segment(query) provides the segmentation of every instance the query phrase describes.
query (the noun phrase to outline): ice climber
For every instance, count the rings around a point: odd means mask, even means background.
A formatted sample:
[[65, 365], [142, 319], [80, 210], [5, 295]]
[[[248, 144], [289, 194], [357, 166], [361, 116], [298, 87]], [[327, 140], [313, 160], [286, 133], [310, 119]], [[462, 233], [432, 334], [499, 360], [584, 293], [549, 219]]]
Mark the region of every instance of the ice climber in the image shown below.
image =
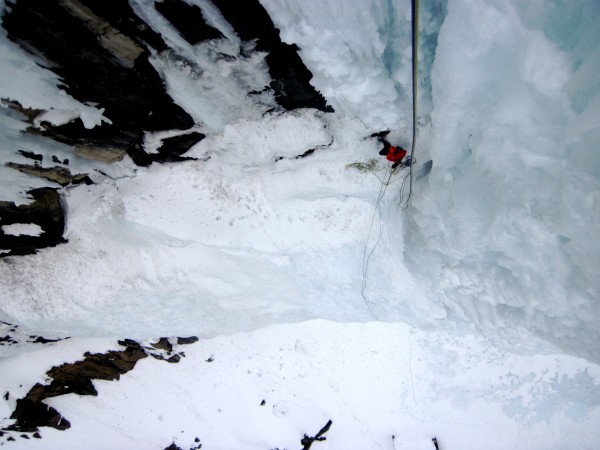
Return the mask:
[[403, 159], [408, 155], [406, 150], [399, 146], [392, 146], [386, 139], [380, 139], [384, 146], [383, 149], [378, 153], [381, 155], [385, 155], [387, 160], [393, 162], [392, 169], [394, 169], [400, 165], [405, 166], [410, 166], [411, 160], [409, 155], [403, 163]]

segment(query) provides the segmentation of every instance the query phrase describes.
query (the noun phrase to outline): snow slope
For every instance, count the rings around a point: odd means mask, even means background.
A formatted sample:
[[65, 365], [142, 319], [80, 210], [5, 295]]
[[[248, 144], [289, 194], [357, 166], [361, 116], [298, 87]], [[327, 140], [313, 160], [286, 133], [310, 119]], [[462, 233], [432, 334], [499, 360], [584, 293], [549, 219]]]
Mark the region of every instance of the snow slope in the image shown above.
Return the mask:
[[[147, 357], [117, 382], [95, 381], [98, 397], [68, 395], [47, 401], [73, 424], [67, 432], [44, 428], [41, 439], [19, 440], [6, 448], [120, 449], [135, 448], [164, 448], [173, 442], [181, 448], [193, 448], [198, 437], [203, 449], [242, 450], [273, 448], [299, 449], [302, 435], [314, 436], [331, 418], [332, 424], [325, 441], [312, 444], [314, 449], [433, 449], [432, 436], [437, 438], [441, 449], [597, 449], [596, 429], [600, 416], [598, 388], [600, 370], [579, 359], [562, 355], [526, 356], [500, 350], [484, 339], [474, 336], [459, 336], [443, 331], [421, 331], [398, 323], [340, 324], [320, 320], [291, 325], [275, 325], [253, 332], [212, 338], [184, 347], [186, 357], [174, 365]], [[58, 360], [75, 360], [85, 350], [99, 351], [117, 346], [106, 339], [75, 339], [58, 343], [43, 351], [12, 358], [0, 366], [4, 388], [14, 397], [26, 393], [27, 382], [43, 381], [42, 372]], [[13, 400], [1, 406], [6, 414]]]
[[[14, 259], [0, 266], [2, 279], [7, 280], [5, 294], [0, 301], [10, 323], [24, 323], [41, 333], [72, 335], [125, 335], [137, 337], [192, 333], [206, 336], [255, 328], [265, 324], [319, 317], [340, 320], [368, 320], [373, 319], [361, 294], [363, 252], [373, 214], [373, 200], [381, 185], [377, 177], [346, 168], [347, 164], [377, 155], [374, 139], [364, 139], [370, 132], [359, 121], [332, 116], [307, 110], [273, 116], [260, 121], [242, 120], [228, 124], [222, 133], [203, 140], [187, 154], [201, 160], [136, 169], [135, 177], [103, 178], [96, 185], [76, 187], [65, 193], [68, 244], [30, 257]], [[396, 296], [407, 299], [420, 290], [406, 274], [403, 287], [395, 287], [388, 269], [375, 265], [369, 273], [380, 292], [374, 310], [385, 304], [389, 311], [380, 315], [389, 321], [399, 314], [392, 306]], [[402, 266], [402, 253], [393, 254], [382, 241], [381, 246], [391, 268]], [[395, 193], [385, 198], [385, 205], [394, 205]], [[314, 154], [296, 158], [314, 148]]]
[[[170, 54], [154, 56], [154, 63], [165, 77], [170, 92], [201, 122], [197, 128], [210, 136], [187, 154], [205, 160], [138, 170], [126, 161], [101, 169], [106, 178], [79, 157], [71, 164], [79, 171], [90, 170], [97, 185], [65, 191], [70, 245], [6, 263], [0, 269], [6, 288], [0, 304], [10, 322], [26, 321], [39, 331], [86, 335], [107, 331], [139, 335], [191, 330], [205, 315], [228, 319], [201, 328], [208, 334], [314, 317], [342, 320], [401, 320], [421, 327], [447, 320], [461, 328], [475, 329], [502, 344], [544, 351], [557, 347], [598, 361], [598, 290], [596, 197], [600, 191], [600, 178], [593, 168], [596, 128], [590, 118], [598, 111], [591, 69], [598, 56], [592, 18], [600, 14], [593, 4], [580, 2], [590, 17], [569, 36], [557, 32], [578, 17], [575, 13], [556, 16], [551, 7], [526, 8], [481, 0], [472, 4], [434, 4], [423, 7], [422, 92], [431, 98], [432, 114], [421, 119], [417, 162], [433, 159], [433, 171], [417, 183], [411, 209], [403, 213], [395, 208], [400, 199], [400, 181], [388, 188], [380, 213], [373, 215], [380, 184], [375, 176], [347, 170], [345, 165], [377, 156], [377, 143], [366, 137], [380, 126], [396, 124], [389, 138], [406, 146], [410, 141], [410, 122], [404, 114], [375, 121], [370, 114], [405, 111], [406, 98], [383, 92], [374, 97], [370, 89], [384, 89], [383, 76], [404, 90], [401, 71], [409, 66], [410, 54], [386, 51], [385, 39], [402, 40], [408, 19], [401, 2], [390, 13], [375, 6], [364, 13], [362, 26], [350, 27], [355, 19], [331, 5], [264, 2], [285, 37], [299, 43], [319, 89], [329, 93], [340, 113], [325, 115], [304, 111], [264, 114], [264, 99], [255, 100], [254, 110], [243, 93], [262, 84], [267, 74], [259, 59], [225, 62], [214, 58], [216, 47], [226, 55], [232, 45], [227, 39], [189, 46], [143, 1], [135, 8], [200, 70], [218, 70], [210, 76], [195, 76], [189, 66], [172, 64]], [[25, 69], [21, 84], [10, 83], [25, 106], [41, 107], [54, 96], [59, 106], [64, 97], [44, 70], [20, 63], [23, 53], [7, 42], [11, 71]], [[23, 142], [13, 117], [6, 117], [8, 149], [22, 144], [47, 156], [58, 149], [40, 142]], [[330, 61], [326, 68], [352, 71], [382, 65], [380, 75], [355, 78], [340, 74], [336, 85], [320, 60]], [[226, 89], [231, 98], [219, 104], [201, 101], [223, 77], [240, 89]], [[146, 302], [165, 309], [164, 319], [147, 318]], [[211, 22], [232, 34], [212, 8], [204, 7]], [[347, 61], [332, 59], [341, 47], [357, 49]], [[25, 176], [12, 170], [8, 182], [22, 189]], [[465, 32], [464, 21], [470, 19], [478, 39]], [[334, 18], [347, 25], [342, 31], [330, 23]], [[31, 95], [28, 85], [35, 85], [44, 95]], [[400, 72], [385, 72], [386, 63], [397, 66]], [[227, 77], [233, 72], [246, 74], [238, 81]], [[583, 92], [591, 92], [589, 102], [579, 100]], [[270, 274], [256, 284], [257, 272]], [[358, 96], [356, 101], [344, 94], [348, 89]], [[93, 324], [98, 315], [106, 320], [103, 325]], [[250, 290], [252, 301], [239, 300]], [[148, 134], [149, 148], [157, 137]], [[190, 262], [201, 254], [202, 264]], [[495, 64], [503, 70], [487, 70]]]

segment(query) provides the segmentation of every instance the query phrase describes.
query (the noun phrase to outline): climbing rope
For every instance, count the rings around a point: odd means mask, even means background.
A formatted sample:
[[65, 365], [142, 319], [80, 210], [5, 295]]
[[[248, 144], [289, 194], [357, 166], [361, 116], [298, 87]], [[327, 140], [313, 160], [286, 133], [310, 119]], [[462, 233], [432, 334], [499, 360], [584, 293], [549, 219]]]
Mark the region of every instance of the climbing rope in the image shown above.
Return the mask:
[[[401, 178], [402, 182], [400, 192], [401, 198], [409, 175], [403, 171], [404, 167], [394, 170], [388, 165], [385, 170], [384, 176], [380, 178], [372, 166], [370, 172], [380, 180], [381, 184], [377, 198], [367, 237], [363, 251], [363, 264], [362, 281], [361, 294], [371, 315], [375, 317], [364, 294], [366, 289], [369, 261], [380, 241], [382, 232], [381, 227], [381, 202], [389, 186]], [[379, 219], [379, 230], [377, 238], [372, 248], [368, 252], [369, 243], [373, 230], [374, 223], [377, 216]], [[392, 178], [396, 174], [401, 173], [398, 177]]]
[[368, 303], [366, 300], [364, 293], [366, 288], [368, 267], [369, 261], [370, 258], [378, 244], [381, 237], [381, 221], [379, 219], [379, 231], [377, 239], [371, 250], [367, 253], [368, 246], [376, 216], [377, 216], [381, 219], [381, 207], [380, 204], [389, 185], [393, 172], [389, 166], [387, 168], [381, 184], [377, 199], [376, 204], [371, 221], [367, 237], [363, 251], [363, 266], [362, 281], [361, 294], [366, 303], [371, 315], [373, 315]]
[[[397, 206], [401, 207], [407, 178], [409, 179], [409, 188], [406, 202], [402, 209], [408, 208], [413, 186], [413, 167], [416, 161], [415, 156], [417, 133], [417, 102], [418, 72], [418, 20], [419, 0], [411, 0], [412, 15], [411, 19], [412, 37], [412, 111], [412, 144], [410, 156], [409, 174], [401, 176], [402, 182], [400, 193], [400, 202]], [[371, 315], [375, 318], [365, 294], [369, 261], [377, 246], [381, 238], [381, 202], [389, 185], [398, 179], [392, 180], [394, 174], [394, 170], [388, 167], [383, 178], [381, 180], [381, 186], [377, 199], [363, 253], [363, 272], [361, 294]], [[377, 239], [371, 250], [367, 253], [368, 246], [371, 236], [376, 215], [379, 215], [379, 231]], [[373, 167], [369, 167], [370, 171], [374, 172]]]
[[[369, 312], [373, 319], [377, 320], [370, 306], [369, 302], [366, 298], [365, 293], [367, 282], [367, 277], [369, 261], [377, 246], [381, 238], [382, 231], [381, 228], [381, 202], [390, 183], [391, 178], [393, 174], [393, 170], [388, 166], [386, 169], [377, 199], [376, 204], [371, 221], [367, 237], [363, 251], [363, 265], [362, 280], [361, 295]], [[376, 216], [379, 216], [379, 230], [377, 239], [370, 251], [367, 253], [368, 246]]]
[[[411, 17], [412, 30], [412, 104], [413, 108], [412, 115], [412, 133], [411, 162], [409, 176], [409, 190], [407, 199], [405, 205], [401, 208], [405, 209], [408, 207], [412, 192], [413, 184], [413, 166], [416, 160], [414, 159], [415, 154], [417, 135], [417, 98], [418, 76], [418, 22], [419, 0], [411, 0], [412, 18]], [[401, 201], [398, 206], [402, 206], [402, 201]]]

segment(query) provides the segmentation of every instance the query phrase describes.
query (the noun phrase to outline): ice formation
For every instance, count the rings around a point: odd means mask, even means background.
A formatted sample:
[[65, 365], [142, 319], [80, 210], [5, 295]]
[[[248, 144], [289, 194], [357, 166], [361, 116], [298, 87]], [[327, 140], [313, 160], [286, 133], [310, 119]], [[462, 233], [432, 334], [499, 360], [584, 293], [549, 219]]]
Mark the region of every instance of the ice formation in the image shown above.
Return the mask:
[[[183, 311], [188, 306], [200, 316], [226, 317], [227, 325], [202, 328], [216, 332], [316, 316], [335, 320], [403, 320], [416, 325], [472, 326], [498, 341], [533, 349], [549, 344], [598, 361], [598, 111], [600, 99], [594, 70], [600, 63], [596, 24], [600, 9], [592, 2], [519, 5], [519, 2], [425, 2], [421, 8], [420, 134], [415, 154], [419, 164], [431, 159], [434, 170], [416, 184], [410, 209], [397, 211], [400, 184], [391, 186], [382, 203], [381, 237], [367, 272], [366, 302], [356, 288], [361, 285], [361, 258], [379, 184], [376, 178], [346, 170], [345, 165], [376, 156], [376, 142], [364, 139], [371, 132], [388, 126], [397, 142], [410, 144], [410, 3], [360, 3], [340, 7], [322, 2], [264, 2], [283, 38], [299, 45], [316, 84], [339, 111], [333, 116], [305, 112], [260, 118], [235, 87], [225, 89], [232, 98], [219, 103], [198, 101], [204, 95], [214, 95], [215, 77], [244, 88], [240, 92], [261, 85], [266, 76], [259, 59], [229, 63], [215, 59], [215, 41], [192, 47], [174, 34], [142, 1], [133, 4], [148, 22], [162, 31], [189, 58], [207, 66], [195, 76], [190, 67], [156, 56], [155, 65], [161, 68], [170, 92], [214, 133], [190, 151], [192, 157], [213, 157], [209, 162], [135, 170], [123, 163], [101, 167], [111, 177], [97, 177], [98, 185], [65, 191], [70, 244], [1, 266], [6, 286], [0, 305], [10, 318], [73, 333], [95, 327], [85, 322], [101, 314], [117, 333], [126, 322], [128, 331], [159, 333], [163, 321], [154, 321], [155, 327], [147, 328], [147, 303], [164, 307], [164, 317], [182, 315], [175, 322], [188, 329]], [[30, 61], [3, 35], [4, 77], [2, 96], [18, 91], [20, 100], [32, 107], [54, 107], [55, 119], [79, 113], [89, 126], [110, 119], [110, 111], [77, 104], [52, 86], [53, 77]], [[4, 192], [10, 199], [26, 185], [42, 184], [8, 168]], [[13, 117], [3, 116], [6, 148], [22, 145], [18, 132], [22, 127]], [[31, 140], [26, 144], [32, 151], [65, 155], [60, 145]], [[202, 258], [214, 270], [238, 275], [210, 275], [190, 262], [191, 255], [211, 254]], [[216, 12], [203, 5], [206, 17], [225, 34], [231, 34]], [[265, 283], [250, 283], [258, 263], [273, 273]], [[72, 164], [83, 172], [90, 164], [77, 157]], [[140, 325], [130, 318], [122, 319], [122, 309], [134, 311]], [[244, 318], [236, 325], [240, 305], [243, 304]], [[215, 257], [228, 269], [215, 269]], [[308, 158], [299, 158], [306, 151], [318, 149]], [[244, 293], [256, 292], [243, 301]]]

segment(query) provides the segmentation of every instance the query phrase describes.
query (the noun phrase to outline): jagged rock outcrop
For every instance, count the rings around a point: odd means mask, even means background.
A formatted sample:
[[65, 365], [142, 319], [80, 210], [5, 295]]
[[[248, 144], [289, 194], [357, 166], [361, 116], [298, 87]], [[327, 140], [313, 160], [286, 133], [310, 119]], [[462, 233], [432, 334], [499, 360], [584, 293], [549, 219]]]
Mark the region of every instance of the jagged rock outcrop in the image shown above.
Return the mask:
[[[0, 346], [7, 346], [18, 345], [22, 343], [44, 344], [58, 342], [65, 339], [69, 339], [69, 337], [52, 339], [37, 335], [26, 334], [24, 330], [20, 329], [19, 325], [15, 325], [4, 321], [0, 321]], [[8, 395], [4, 396], [8, 398]]]
[[223, 34], [215, 28], [207, 24], [202, 14], [201, 10], [198, 6], [189, 4], [180, 0], [163, 0], [155, 3], [155, 7], [179, 32], [189, 43], [193, 45], [206, 40], [222, 38]]
[[[23, 107], [15, 99], [3, 99], [4, 104], [21, 113], [25, 121], [31, 124], [28, 132], [42, 135], [71, 146], [75, 155], [105, 163], [118, 162], [127, 154], [139, 166], [186, 160], [185, 153], [206, 135], [192, 130], [194, 122], [191, 116], [170, 97], [161, 76], [149, 61], [150, 53], [173, 52], [160, 34], [137, 15], [127, 0], [104, 2], [93, 0], [7, 0], [2, 23], [8, 37], [32, 55], [38, 63], [58, 75], [61, 81], [60, 88], [81, 102], [104, 108], [104, 120], [92, 127], [78, 119], [56, 126], [42, 120], [35, 120], [45, 111]], [[310, 83], [312, 75], [300, 58], [297, 46], [284, 43], [268, 14], [258, 0], [239, 2], [213, 0], [214, 4], [231, 25], [242, 41], [253, 44], [240, 46], [240, 54], [251, 51], [264, 52], [272, 81], [263, 91], [273, 91], [276, 102], [284, 109], [315, 108], [324, 111], [333, 111], [322, 96]], [[14, 223], [37, 224], [44, 230], [40, 236], [14, 236], [0, 233], [0, 249], [8, 249], [11, 255], [34, 253], [36, 249], [63, 243], [64, 219], [57, 193], [51, 189], [29, 191], [34, 198], [33, 205], [18, 207], [8, 202], [0, 202], [0, 225]], [[205, 40], [226, 39], [221, 32], [207, 23], [199, 7], [180, 0], [161, 0], [152, 4], [190, 44], [194, 45]], [[33, 164], [10, 162], [7, 167], [63, 185], [93, 182], [86, 174], [73, 173], [66, 166], [69, 160], [52, 159], [57, 165], [48, 166], [41, 156], [21, 149], [4, 149], [33, 160]], [[156, 152], [145, 151], [144, 140], [147, 133], [165, 132], [174, 137], [164, 138]], [[251, 96], [258, 92], [247, 92]]]
[[310, 83], [313, 74], [307, 69], [298, 53], [299, 47], [293, 44], [282, 43], [278, 30], [274, 25], [270, 17], [258, 0], [250, 0], [242, 2], [233, 2], [226, 0], [212, 0], [219, 9], [228, 22], [232, 25], [241, 39], [247, 41], [257, 40], [256, 50], [269, 52], [266, 58], [272, 80], [270, 87], [274, 90], [276, 101], [286, 109], [313, 108], [327, 112], [333, 112], [333, 108], [327, 104], [324, 98]]
[[91, 379], [113, 380], [118, 379], [123, 374], [133, 369], [137, 361], [148, 356], [136, 341], [125, 340], [119, 342], [127, 348], [122, 351], [110, 351], [104, 354], [92, 354], [86, 353], [84, 360], [55, 367], [46, 373], [53, 379], [49, 384], [43, 385], [39, 383], [35, 384], [24, 398], [17, 400], [16, 407], [10, 418], [17, 421], [6, 429], [23, 432], [33, 432], [38, 431], [40, 427], [50, 427], [62, 430], [68, 429], [70, 425], [69, 421], [61, 416], [59, 412], [43, 403], [44, 399], [72, 393], [80, 395], [98, 395]]
[[5, 165], [26, 174], [40, 177], [64, 186], [71, 184], [78, 184], [82, 183], [87, 184], [93, 184], [93, 183], [87, 174], [77, 174], [73, 175], [68, 168], [59, 166], [49, 167], [43, 167], [39, 165], [21, 164], [9, 162]]
[[[88, 130], [79, 119], [57, 127], [46, 126], [43, 134], [74, 147], [77, 154], [90, 158], [96, 156], [103, 161], [118, 159], [119, 152], [126, 152], [137, 165], [148, 165], [155, 160], [154, 155], [146, 153], [143, 148], [143, 133], [164, 130], [186, 130], [194, 125], [192, 118], [168, 96], [161, 77], [147, 60], [151, 50], [162, 51], [168, 47], [161, 37], [136, 15], [126, 0], [116, 0], [108, 3], [91, 0], [62, 0], [54, 2], [44, 2], [37, 0], [18, 0], [10, 2], [2, 21], [10, 39], [29, 51], [63, 80], [63, 89], [79, 101], [99, 104], [105, 109], [112, 124], [104, 123]], [[266, 57], [277, 102], [287, 109], [311, 107], [331, 112], [324, 99], [309, 83], [312, 76], [299, 57], [296, 46], [282, 43], [277, 29], [264, 9], [257, 0], [235, 3], [217, 0], [215, 4], [234, 28], [243, 41], [257, 41], [256, 50], [269, 52]], [[177, 0], [168, 0], [156, 3], [157, 10], [167, 18], [190, 43], [223, 37], [220, 32], [206, 24], [199, 8]]]
[[[36, 249], [55, 246], [66, 241], [63, 237], [65, 222], [63, 210], [60, 201], [60, 197], [56, 190], [51, 188], [39, 188], [27, 191], [34, 201], [30, 204], [16, 206], [14, 202], [0, 201], [0, 250], [8, 250], [8, 253], [0, 251], [0, 257], [14, 255], [21, 255], [35, 253]], [[15, 235], [4, 232], [3, 226], [15, 224], [36, 224], [42, 231], [39, 236], [23, 235]]]
[[[138, 361], [149, 356], [172, 363], [179, 362], [184, 352], [175, 352], [173, 344], [166, 338], [161, 338], [158, 342], [149, 346], [143, 346], [134, 340], [126, 339], [118, 342], [126, 349], [109, 351], [105, 353], [85, 353], [82, 360], [53, 367], [47, 374], [52, 380], [47, 384], [36, 383], [23, 398], [17, 399], [15, 409], [9, 418], [16, 420], [13, 424], [0, 431], [0, 437], [5, 432], [38, 432], [40, 427], [49, 427], [61, 430], [67, 430], [70, 426], [70, 422], [66, 419], [55, 409], [43, 402], [49, 398], [70, 394], [98, 396], [97, 391], [92, 380], [99, 379], [108, 381], [119, 380], [120, 376], [132, 370]], [[195, 336], [184, 338], [177, 338], [177, 346], [182, 341], [186, 343], [192, 343], [198, 340]]]
[[57, 127], [47, 127], [44, 134], [58, 141], [74, 146], [78, 154], [93, 157], [94, 152], [100, 153], [126, 151], [137, 165], [149, 165], [153, 158], [143, 150], [143, 132], [176, 129], [184, 130], [193, 126], [193, 120], [182, 108], [175, 104], [166, 92], [163, 81], [148, 60], [148, 45], [165, 50], [166, 45], [160, 36], [152, 31], [133, 11], [127, 2], [123, 0], [108, 3], [89, 0], [63, 0], [51, 2], [20, 0], [12, 3], [3, 18], [3, 25], [11, 39], [35, 55], [64, 81], [63, 89], [79, 101], [96, 103], [105, 108], [112, 124], [105, 123], [88, 130], [79, 120]]
[[206, 137], [203, 133], [193, 132], [162, 139], [162, 145], [157, 149], [158, 155], [154, 156], [157, 162], [175, 162], [193, 158], [181, 156], [196, 144]]

